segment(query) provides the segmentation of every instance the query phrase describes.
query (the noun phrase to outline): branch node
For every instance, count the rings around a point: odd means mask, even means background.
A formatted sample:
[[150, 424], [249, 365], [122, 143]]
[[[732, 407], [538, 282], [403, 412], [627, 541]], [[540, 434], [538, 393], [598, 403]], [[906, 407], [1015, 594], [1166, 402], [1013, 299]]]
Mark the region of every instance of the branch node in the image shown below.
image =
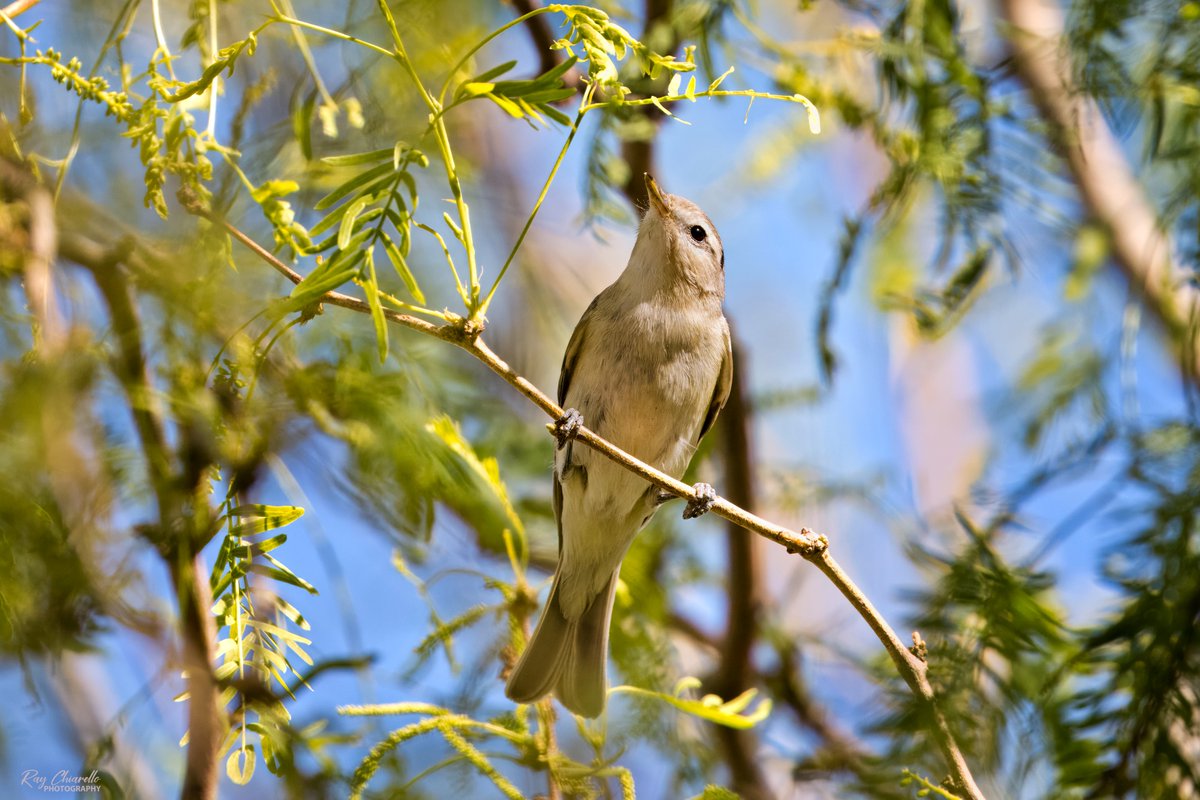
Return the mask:
[[469, 349], [476, 343], [485, 328], [484, 320], [463, 317], [445, 309], [447, 323], [439, 328], [440, 337], [459, 346]]
[[210, 218], [211, 210], [208, 203], [190, 186], [182, 185], [176, 193], [176, 198], [185, 211], [194, 215]]
[[804, 558], [811, 561], [817, 559], [828, 550], [828, 539], [823, 535], [814, 533], [806, 528], [800, 528], [798, 540], [795, 544], [784, 544], [788, 554], [799, 554]]
[[918, 631], [913, 631], [912, 634], [913, 645], [908, 649], [912, 654], [923, 663], [927, 663], [927, 645]]
[[323, 314], [323, 304], [319, 298], [300, 310], [300, 324], [305, 324], [317, 316]]

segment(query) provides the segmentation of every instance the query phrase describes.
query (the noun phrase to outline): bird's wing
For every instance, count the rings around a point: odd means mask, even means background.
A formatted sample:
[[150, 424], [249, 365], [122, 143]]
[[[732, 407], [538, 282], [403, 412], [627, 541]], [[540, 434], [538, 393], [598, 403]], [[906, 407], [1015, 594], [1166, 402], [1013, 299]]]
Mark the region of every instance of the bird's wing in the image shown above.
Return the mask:
[[731, 338], [727, 325], [724, 331], [724, 340], [725, 350], [720, 370], [705, 418], [697, 438], [697, 442], [704, 437], [714, 423], [719, 413], [726, 403], [732, 387], [732, 376], [733, 364]]
[[[599, 299], [598, 295], [584, 312], [570, 338], [565, 352], [560, 374], [557, 396], [558, 404], [564, 405], [577, 362], [583, 347], [590, 321]], [[553, 508], [558, 530], [559, 546], [560, 552], [562, 547], [562, 530], [561, 521], [562, 499], [562, 486], [556, 469], [553, 481]], [[567, 463], [570, 464], [570, 450], [566, 455]], [[569, 442], [567, 448], [572, 447]]]
[[564, 356], [559, 379], [557, 399], [560, 406], [565, 403], [568, 390], [576, 365], [579, 356], [582, 351], [588, 328], [599, 299], [599, 294], [587, 308], [581, 317], [570, 338]]

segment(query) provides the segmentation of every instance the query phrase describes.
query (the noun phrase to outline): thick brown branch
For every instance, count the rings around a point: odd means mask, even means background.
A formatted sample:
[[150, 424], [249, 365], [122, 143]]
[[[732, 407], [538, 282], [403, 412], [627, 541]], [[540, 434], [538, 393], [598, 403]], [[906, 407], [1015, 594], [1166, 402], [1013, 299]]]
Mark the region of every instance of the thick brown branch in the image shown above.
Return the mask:
[[[654, 137], [626, 139], [622, 144], [622, 157], [628, 166], [628, 178], [621, 188], [630, 203], [637, 209], [647, 209], [648, 199], [647, 188], [643, 176], [654, 171]], [[675, 54], [679, 47], [679, 38], [670, 20], [673, 8], [673, 0], [645, 0], [645, 22], [642, 39], [663, 54]], [[645, 106], [634, 112], [642, 114], [656, 126], [661, 124], [667, 117], [652, 106]], [[660, 89], [665, 88], [665, 78], [661, 83]]]
[[84, 263], [91, 271], [108, 308], [118, 347], [114, 369], [125, 391], [156, 498], [159, 515], [157, 528], [149, 534], [167, 564], [179, 601], [179, 627], [189, 695], [188, 720], [189, 742], [186, 768], [181, 795], [182, 800], [210, 800], [216, 797], [218, 776], [217, 763], [223, 730], [216, 682], [211, 669], [215, 651], [213, 623], [210, 611], [212, 601], [206, 572], [196, 552], [198, 540], [208, 529], [207, 493], [180, 483], [161, 417], [157, 410], [142, 340], [140, 319], [121, 263], [126, 252], [120, 247], [98, 262]]
[[[1040, 113], [1052, 127], [1055, 141], [1092, 216], [1109, 231], [1114, 260], [1125, 274], [1131, 286], [1142, 293], [1150, 310], [1164, 325], [1182, 354], [1191, 352], [1180, 344], [1196, 309], [1198, 296], [1172, 258], [1172, 243], [1095, 102], [1074, 87], [1072, 68], [1066, 49], [1060, 5], [1042, 0], [1003, 0], [1003, 10], [1015, 29], [1010, 36], [1014, 64]], [[1194, 381], [1199, 371], [1194, 360], [1184, 367]]]
[[[732, 696], [748, 688], [752, 671], [751, 652], [759, 633], [759, 619], [761, 608], [759, 568], [754, 542], [740, 526], [730, 523], [727, 527], [727, 574], [729, 602], [718, 684], [724, 696]], [[740, 344], [736, 336], [732, 337], [735, 368], [730, 395], [722, 416], [720, 427], [722, 456], [727, 493], [732, 502], [744, 508], [754, 508], [756, 504], [752, 472], [754, 463], [750, 451], [750, 412], [746, 389], [746, 360], [742, 356]]]
[[[843, 594], [884, 645], [901, 675], [914, 693], [925, 702], [934, 723], [932, 733], [949, 766], [959, 791], [970, 800], [984, 800], [950, 729], [947, 719], [937, 706], [925, 663], [910, 652], [882, 616], [829, 553], [827, 539], [803, 528], [798, 532], [765, 520], [722, 497], [718, 497], [711, 509], [712, 513], [783, 546], [790, 553], [798, 553], [815, 565]], [[517, 373], [481, 340], [478, 329], [466, 323], [439, 326], [411, 316], [391, 311], [384, 311], [390, 321], [452, 343], [470, 353], [553, 419], [559, 419], [565, 411], [533, 384]], [[575, 438], [666, 492], [683, 499], [697, 499], [691, 487], [632, 456], [587, 428], [581, 428]], [[226, 221], [209, 216], [293, 283], [298, 283], [304, 278]], [[367, 301], [331, 291], [321, 300], [368, 315], [372, 312]]]
[[[736, 523], [729, 522], [725, 531], [727, 546], [727, 619], [717, 672], [711, 690], [720, 696], [732, 697], [751, 687], [756, 680], [750, 654], [760, 633], [761, 587], [758, 561], [752, 537]], [[718, 427], [725, 482], [730, 500], [743, 508], [755, 508], [754, 483], [752, 473], [754, 461], [750, 452], [750, 409], [746, 394], [747, 372], [736, 330], [732, 338], [734, 371], [730, 395]], [[759, 741], [755, 731], [717, 727], [715, 731], [731, 773], [731, 787], [739, 796], [752, 800], [768, 800], [773, 794], [758, 759]]]

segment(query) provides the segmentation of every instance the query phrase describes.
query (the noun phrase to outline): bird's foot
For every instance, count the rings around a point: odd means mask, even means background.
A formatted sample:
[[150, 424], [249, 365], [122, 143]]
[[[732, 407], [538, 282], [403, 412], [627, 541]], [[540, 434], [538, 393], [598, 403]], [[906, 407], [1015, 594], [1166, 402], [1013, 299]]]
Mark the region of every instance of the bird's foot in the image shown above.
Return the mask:
[[567, 408], [563, 415], [553, 423], [553, 433], [559, 449], [563, 448], [567, 443], [575, 438], [583, 426], [583, 417], [575, 408]]
[[697, 483], [692, 487], [695, 497], [689, 500], [683, 514], [683, 519], [691, 519], [701, 516], [710, 511], [718, 496], [713, 487], [706, 483]]

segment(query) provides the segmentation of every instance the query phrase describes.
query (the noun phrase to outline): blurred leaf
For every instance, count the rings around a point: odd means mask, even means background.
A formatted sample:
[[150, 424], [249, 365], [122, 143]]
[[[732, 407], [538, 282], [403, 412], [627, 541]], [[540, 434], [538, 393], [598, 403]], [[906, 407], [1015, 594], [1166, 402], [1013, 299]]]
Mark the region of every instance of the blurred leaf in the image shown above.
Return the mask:
[[770, 713], [772, 704], [770, 699], [763, 698], [750, 714], [742, 714], [758, 694], [757, 689], [750, 689], [728, 701], [723, 701], [715, 695], [706, 695], [698, 700], [684, 699], [682, 693], [700, 685], [699, 679], [692, 678], [681, 680], [672, 696], [631, 686], [619, 686], [611, 688], [609, 694], [625, 693], [662, 701], [692, 716], [735, 729], [749, 729], [766, 719]]

